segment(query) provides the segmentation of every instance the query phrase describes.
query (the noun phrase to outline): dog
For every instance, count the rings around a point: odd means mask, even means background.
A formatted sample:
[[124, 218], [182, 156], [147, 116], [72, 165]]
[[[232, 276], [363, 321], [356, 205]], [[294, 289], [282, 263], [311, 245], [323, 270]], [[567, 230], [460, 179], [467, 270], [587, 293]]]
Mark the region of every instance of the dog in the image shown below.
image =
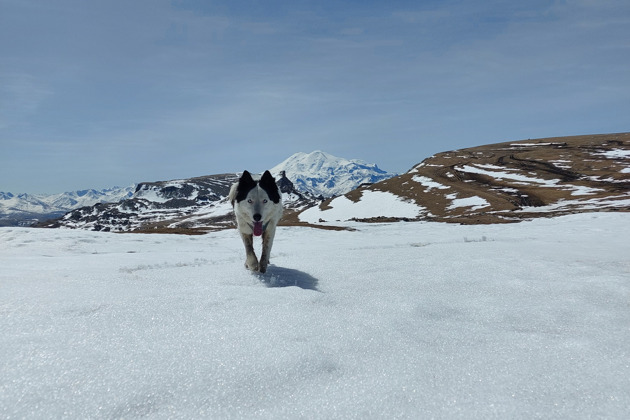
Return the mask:
[[[269, 259], [277, 225], [281, 218], [283, 210], [281, 193], [274, 178], [268, 170], [260, 177], [253, 177], [248, 171], [244, 171], [238, 182], [232, 185], [228, 197], [233, 207], [237, 225], [245, 247], [246, 255], [245, 267], [251, 271], [265, 273], [269, 264]], [[262, 236], [262, 253], [259, 261], [253, 249], [253, 236]]]

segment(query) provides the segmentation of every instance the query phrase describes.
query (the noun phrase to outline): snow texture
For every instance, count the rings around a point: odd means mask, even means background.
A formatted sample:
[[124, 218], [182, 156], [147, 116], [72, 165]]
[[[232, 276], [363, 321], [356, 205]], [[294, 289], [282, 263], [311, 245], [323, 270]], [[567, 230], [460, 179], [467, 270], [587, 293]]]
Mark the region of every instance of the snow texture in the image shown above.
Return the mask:
[[630, 259], [630, 214], [592, 213], [503, 225], [464, 226], [438, 223], [347, 224], [356, 231], [330, 231], [300, 227], [279, 227], [268, 274], [255, 276], [243, 268], [244, 253], [240, 239], [234, 229], [197, 236], [118, 234], [82, 231], [0, 228], [0, 418], [216, 418], [277, 419], [469, 418], [500, 419], [563, 418], [630, 418]]
[[629, 159], [630, 157], [630, 150], [620, 149], [615, 149], [604, 152], [599, 153], [597, 153], [611, 159]]
[[571, 195], [575, 196], [592, 195], [604, 190], [602, 189], [576, 185], [562, 185], [560, 179], [554, 179], [550, 180], [546, 179], [531, 177], [517, 173], [513, 170], [493, 165], [487, 165], [479, 164], [474, 166], [470, 165], [465, 165], [460, 167], [456, 167], [459, 171], [478, 174], [489, 176], [497, 180], [509, 179], [513, 181], [517, 184], [525, 185], [530, 184], [535, 184], [541, 187], [548, 188], [552, 188], [572, 190]]
[[433, 189], [437, 189], [441, 190], [446, 189], [450, 189], [450, 187], [439, 183], [428, 177], [416, 175], [412, 177], [412, 180], [419, 183], [423, 186], [425, 187], [425, 191], [430, 191]]
[[475, 210], [483, 208], [490, 206], [490, 204], [484, 199], [480, 197], [476, 196], [471, 196], [473, 197], [459, 198], [460, 199], [454, 198], [452, 202], [448, 208], [451, 209], [462, 207], [470, 207]]
[[383, 217], [410, 218], [416, 218], [424, 208], [410, 201], [406, 201], [400, 197], [390, 192], [363, 190], [359, 201], [356, 203], [344, 196], [340, 196], [333, 199], [328, 205], [332, 208], [322, 211], [318, 205], [307, 209], [299, 215], [300, 221], [316, 224], [321, 221], [348, 221], [354, 219], [365, 219]]

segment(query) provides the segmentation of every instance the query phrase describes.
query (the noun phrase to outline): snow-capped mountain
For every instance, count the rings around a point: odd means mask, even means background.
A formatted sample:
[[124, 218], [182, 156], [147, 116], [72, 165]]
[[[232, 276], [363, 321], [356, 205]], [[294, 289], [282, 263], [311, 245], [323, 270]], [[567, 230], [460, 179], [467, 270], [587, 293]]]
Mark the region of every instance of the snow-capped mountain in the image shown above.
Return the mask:
[[0, 192], [0, 225], [29, 225], [39, 221], [61, 216], [67, 212], [82, 207], [95, 205], [97, 203], [117, 202], [123, 199], [131, 197], [135, 189], [135, 185], [126, 187], [116, 187], [98, 190], [90, 189], [48, 195], [42, 194], [29, 194], [25, 193], [15, 195], [9, 192]]
[[269, 171], [278, 178], [281, 172], [285, 172], [287, 177], [293, 181], [297, 190], [307, 192], [314, 196], [327, 198], [344, 194], [349, 192], [363, 184], [372, 184], [392, 177], [397, 174], [387, 172], [379, 168], [376, 164], [372, 164], [359, 160], [351, 160], [334, 156], [321, 151], [316, 151], [309, 153], [296, 153]]

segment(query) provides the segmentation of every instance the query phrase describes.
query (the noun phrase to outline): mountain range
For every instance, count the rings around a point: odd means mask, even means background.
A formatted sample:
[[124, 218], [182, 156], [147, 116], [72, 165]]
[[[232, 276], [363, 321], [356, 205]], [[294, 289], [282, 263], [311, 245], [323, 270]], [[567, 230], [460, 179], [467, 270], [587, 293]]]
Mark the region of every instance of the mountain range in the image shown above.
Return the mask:
[[[118, 202], [100, 203], [73, 209], [59, 219], [43, 222], [42, 226], [78, 228], [102, 231], [132, 231], [201, 233], [211, 230], [223, 229], [233, 225], [232, 208], [226, 199], [231, 185], [238, 180], [239, 172], [176, 180], [153, 182], [144, 182], [137, 185], [132, 195]], [[395, 175], [382, 170], [376, 165], [357, 160], [344, 159], [319, 151], [309, 153], [296, 153], [271, 169], [282, 191], [286, 219], [295, 220], [297, 214], [305, 209], [316, 205], [323, 199], [348, 192], [362, 185], [382, 180]]]
[[49, 195], [39, 194], [13, 194], [9, 192], [0, 192], [0, 226], [28, 226], [43, 220], [60, 217], [69, 211], [74, 209], [93, 205], [100, 202], [116, 202], [132, 196], [136, 185], [125, 187], [116, 187], [98, 190], [90, 189]]
[[[314, 226], [326, 228], [344, 228], [348, 222], [376, 222], [429, 220], [460, 223], [505, 223], [534, 218], [589, 211], [630, 211], [630, 133], [563, 137], [507, 142], [439, 153], [416, 164], [406, 173], [397, 175], [383, 171], [374, 164], [339, 158], [320, 151], [309, 153], [297, 153], [271, 169], [281, 188], [285, 205], [285, 214], [281, 224]], [[58, 219], [44, 223], [40, 226], [112, 231], [199, 233], [232, 227], [233, 220], [227, 196], [231, 184], [239, 178], [238, 172], [178, 180], [139, 183], [133, 191], [123, 189], [123, 199], [75, 207]], [[0, 194], [0, 204], [17, 199]], [[31, 209], [26, 215], [37, 214]]]
[[[238, 177], [237, 173], [204, 176], [188, 179], [152, 182], [144, 182], [130, 187], [80, 191], [51, 195], [43, 195], [0, 193], [0, 225], [31, 225], [43, 222], [48, 225], [60, 225], [101, 230], [134, 230], [144, 228], [162, 228], [164, 220], [178, 219], [177, 228], [195, 226], [211, 218], [216, 221], [218, 214], [229, 213], [230, 207], [224, 204], [230, 186]], [[320, 151], [309, 153], [296, 153], [270, 170], [284, 184], [285, 198], [289, 212], [322, 199], [348, 192], [362, 184], [376, 182], [395, 175], [382, 170], [375, 165], [358, 160], [343, 159]], [[46, 220], [63, 218], [55, 223], [46, 223]]]

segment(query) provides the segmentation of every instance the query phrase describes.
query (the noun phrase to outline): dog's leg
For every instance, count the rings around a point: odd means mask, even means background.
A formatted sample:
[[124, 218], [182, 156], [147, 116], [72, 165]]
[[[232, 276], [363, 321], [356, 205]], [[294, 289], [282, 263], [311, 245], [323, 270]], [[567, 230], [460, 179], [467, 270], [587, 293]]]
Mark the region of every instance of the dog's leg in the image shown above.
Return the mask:
[[275, 226], [269, 226], [264, 232], [262, 238], [262, 252], [260, 261], [260, 265], [259, 269], [261, 273], [265, 273], [268, 267], [270, 254], [275, 234]]
[[246, 268], [252, 271], [258, 271], [259, 267], [258, 259], [257, 258], [253, 246], [253, 234], [248, 234], [240, 233], [245, 247], [246, 253], [246, 260], [245, 264]]

